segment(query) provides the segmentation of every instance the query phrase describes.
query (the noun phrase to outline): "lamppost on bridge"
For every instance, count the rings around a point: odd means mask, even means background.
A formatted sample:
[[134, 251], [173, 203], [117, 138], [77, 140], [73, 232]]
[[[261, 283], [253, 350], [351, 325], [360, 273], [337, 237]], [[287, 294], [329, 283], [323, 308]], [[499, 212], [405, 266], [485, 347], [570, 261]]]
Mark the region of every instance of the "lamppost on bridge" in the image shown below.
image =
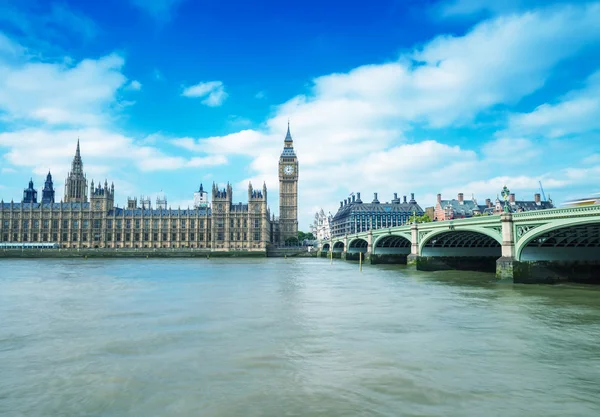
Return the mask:
[[510, 191], [505, 185], [502, 190], [501, 194], [504, 200], [504, 207], [503, 211], [506, 213], [510, 212], [508, 204], [508, 200], [510, 195]]

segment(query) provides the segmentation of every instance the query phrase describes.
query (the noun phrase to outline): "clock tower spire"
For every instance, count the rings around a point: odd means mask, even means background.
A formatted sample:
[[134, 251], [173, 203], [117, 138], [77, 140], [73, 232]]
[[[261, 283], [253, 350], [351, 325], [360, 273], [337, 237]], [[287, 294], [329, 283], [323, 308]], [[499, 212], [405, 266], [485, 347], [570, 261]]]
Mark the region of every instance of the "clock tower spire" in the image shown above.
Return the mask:
[[284, 148], [281, 154], [279, 162], [279, 227], [280, 235], [279, 242], [282, 243], [291, 238], [297, 238], [298, 234], [298, 222], [297, 211], [298, 203], [297, 197], [298, 173], [299, 169], [298, 161], [293, 146], [293, 140], [290, 131], [290, 126], [288, 120], [288, 127], [286, 136], [284, 140]]

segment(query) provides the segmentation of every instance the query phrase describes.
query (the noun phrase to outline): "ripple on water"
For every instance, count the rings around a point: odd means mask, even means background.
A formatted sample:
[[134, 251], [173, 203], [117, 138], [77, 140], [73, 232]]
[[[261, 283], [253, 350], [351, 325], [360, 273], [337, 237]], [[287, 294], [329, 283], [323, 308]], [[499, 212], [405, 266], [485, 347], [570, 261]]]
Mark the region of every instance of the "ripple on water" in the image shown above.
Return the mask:
[[365, 266], [361, 274], [355, 264], [314, 259], [262, 259], [258, 260], [87, 260], [59, 260], [5, 261], [0, 279], [0, 415], [36, 417], [73, 416], [357, 416], [593, 416], [600, 415], [600, 349], [600, 308], [597, 288], [581, 286], [517, 286], [493, 284], [491, 274], [449, 271], [432, 273], [410, 271], [400, 266]]

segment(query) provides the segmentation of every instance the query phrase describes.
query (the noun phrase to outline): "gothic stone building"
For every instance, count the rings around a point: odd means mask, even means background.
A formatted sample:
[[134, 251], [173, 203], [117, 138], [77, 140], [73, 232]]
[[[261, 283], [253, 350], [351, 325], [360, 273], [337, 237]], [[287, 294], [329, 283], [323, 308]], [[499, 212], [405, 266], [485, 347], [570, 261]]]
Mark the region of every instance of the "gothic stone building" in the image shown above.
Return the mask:
[[25, 191], [22, 203], [0, 201], [0, 242], [55, 242], [62, 248], [175, 248], [206, 249], [216, 251], [264, 251], [268, 244], [282, 242], [291, 236], [297, 236], [297, 197], [298, 163], [288, 125], [288, 130], [279, 164], [281, 218], [277, 220], [271, 216], [267, 203], [267, 189], [265, 184], [258, 191], [248, 184], [248, 203], [234, 203], [232, 188], [229, 184], [222, 190], [213, 184], [211, 206], [197, 207], [193, 209], [168, 209], [162, 205], [153, 209], [146, 204], [139, 207], [130, 201], [127, 208], [120, 208], [114, 204], [114, 184], [108, 185], [107, 181], [94, 187], [93, 180], [88, 188], [78, 141], [75, 156], [65, 184], [64, 201], [55, 203], [51, 175], [48, 175], [41, 204], [36, 202], [37, 193], [33, 188], [33, 181]]

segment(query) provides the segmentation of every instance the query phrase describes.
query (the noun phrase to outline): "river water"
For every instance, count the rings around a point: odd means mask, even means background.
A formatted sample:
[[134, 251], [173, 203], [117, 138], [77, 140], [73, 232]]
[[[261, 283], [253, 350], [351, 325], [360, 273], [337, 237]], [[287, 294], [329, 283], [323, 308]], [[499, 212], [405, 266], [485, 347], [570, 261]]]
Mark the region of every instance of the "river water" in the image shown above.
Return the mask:
[[361, 274], [356, 263], [322, 259], [196, 260], [4, 260], [0, 261], [0, 416], [142, 416], [545, 416], [600, 416], [600, 287], [577, 286], [535, 286], [494, 284], [492, 275], [467, 272], [415, 272], [400, 266], [365, 266]]

